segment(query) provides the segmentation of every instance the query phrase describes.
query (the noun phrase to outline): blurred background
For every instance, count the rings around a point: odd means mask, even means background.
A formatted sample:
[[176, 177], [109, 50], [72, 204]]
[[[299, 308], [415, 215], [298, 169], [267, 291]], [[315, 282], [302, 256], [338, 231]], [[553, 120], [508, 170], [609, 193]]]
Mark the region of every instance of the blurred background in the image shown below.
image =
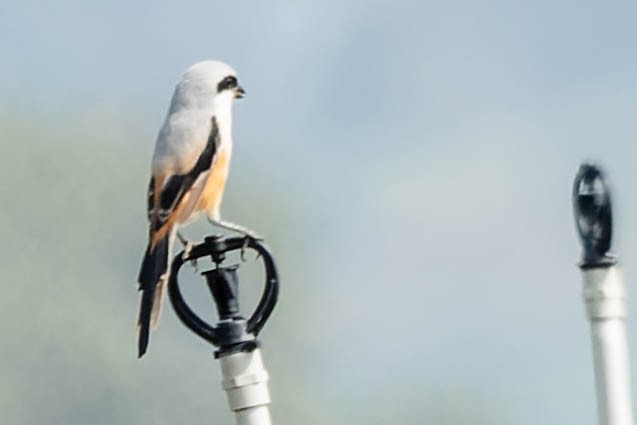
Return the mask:
[[[222, 2], [18, 1], [0, 3], [0, 176], [0, 271], [0, 421], [4, 424], [232, 424], [211, 347], [184, 329], [168, 305], [144, 360], [136, 360], [137, 271], [146, 242], [145, 195], [154, 140], [181, 72], [195, 61], [214, 57], [232, 63], [249, 95], [235, 106], [235, 155], [222, 216], [258, 230], [275, 253], [282, 277], [281, 303], [262, 335], [266, 365], [270, 371], [274, 422], [280, 424], [596, 424], [592, 359], [577, 262], [580, 252], [573, 225], [570, 190], [579, 162], [594, 158], [605, 166], [615, 190], [616, 240], [630, 297], [628, 325], [633, 369], [637, 368], [637, 199], [634, 192], [637, 119], [636, 3], [632, 2], [552, 1], [424, 1]], [[211, 304], [195, 273], [185, 271], [189, 297], [203, 310]], [[251, 261], [242, 280], [248, 309], [260, 277]], [[193, 241], [214, 232], [205, 222], [185, 230]]]

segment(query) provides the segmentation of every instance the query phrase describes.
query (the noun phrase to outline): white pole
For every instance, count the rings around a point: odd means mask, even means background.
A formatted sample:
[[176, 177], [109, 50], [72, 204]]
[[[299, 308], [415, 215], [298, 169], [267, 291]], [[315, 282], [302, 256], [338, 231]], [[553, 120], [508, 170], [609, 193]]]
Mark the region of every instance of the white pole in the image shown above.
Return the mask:
[[633, 425], [630, 380], [630, 373], [625, 321], [626, 314], [625, 295], [625, 290], [619, 270], [615, 264], [610, 266], [582, 269], [584, 286], [583, 291], [588, 318], [591, 324], [591, 333], [597, 395], [599, 425]]
[[[222, 375], [222, 387], [226, 393], [230, 409], [234, 412], [237, 425], [271, 425], [269, 406], [271, 400], [268, 384], [269, 376], [264, 366], [257, 336], [269, 318], [276, 304], [279, 290], [278, 276], [273, 258], [267, 247], [251, 237], [227, 238], [212, 236], [206, 238], [204, 243], [191, 248], [188, 254], [183, 252], [177, 255], [173, 261], [168, 286], [168, 291], [171, 302], [178, 317], [190, 330], [219, 349], [214, 354], [220, 364]], [[179, 270], [186, 260], [195, 260], [205, 256], [210, 256], [216, 267], [201, 274], [205, 277], [213, 298], [220, 321], [213, 327], [194, 313], [185, 302], [180, 292], [177, 278]], [[239, 300], [239, 283], [237, 273], [238, 265], [220, 267], [228, 252], [241, 250], [242, 255], [246, 247], [256, 250], [264, 263], [265, 271], [265, 285], [261, 298], [251, 316], [247, 320], [240, 315]]]
[[230, 409], [235, 412], [237, 425], [272, 425], [268, 406], [271, 401], [268, 385], [269, 376], [264, 367], [260, 350], [258, 348], [248, 352], [240, 352], [219, 356], [223, 380], [222, 385], [227, 394]]
[[625, 290], [615, 256], [610, 253], [613, 229], [612, 205], [609, 187], [606, 182], [604, 174], [600, 167], [591, 163], [585, 163], [580, 166], [573, 185], [573, 204], [576, 227], [583, 247], [582, 258], [580, 265], [583, 275], [583, 293], [588, 318], [590, 322], [598, 409], [598, 421], [600, 425], [633, 425], [629, 362], [625, 320], [626, 315]]

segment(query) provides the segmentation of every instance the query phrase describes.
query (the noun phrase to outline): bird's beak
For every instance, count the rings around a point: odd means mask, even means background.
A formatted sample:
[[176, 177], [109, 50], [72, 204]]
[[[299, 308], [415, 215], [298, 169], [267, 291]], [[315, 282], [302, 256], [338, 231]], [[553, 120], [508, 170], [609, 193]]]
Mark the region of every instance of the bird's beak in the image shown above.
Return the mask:
[[244, 97], [246, 93], [244, 89], [240, 86], [236, 86], [236, 87], [234, 90], [236, 99], [240, 99]]

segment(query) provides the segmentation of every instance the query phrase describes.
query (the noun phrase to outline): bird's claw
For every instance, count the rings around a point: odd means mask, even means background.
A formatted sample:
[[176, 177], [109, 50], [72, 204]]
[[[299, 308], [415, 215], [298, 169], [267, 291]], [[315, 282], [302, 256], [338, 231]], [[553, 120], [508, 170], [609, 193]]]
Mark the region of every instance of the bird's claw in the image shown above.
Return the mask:
[[241, 248], [240, 255], [241, 261], [244, 262], [246, 261], [245, 256], [245, 251], [248, 246], [250, 239], [249, 235], [244, 238], [244, 242]]
[[182, 256], [182, 260], [185, 261], [189, 261], [194, 270], [195, 274], [198, 270], [197, 263], [197, 259], [195, 258], [190, 259], [190, 254], [193, 248], [193, 246], [192, 242], [188, 241], [187, 240], [184, 244], [184, 250]]
[[[248, 247], [248, 246], [250, 239], [252, 239], [258, 241], [260, 241], [264, 239], [259, 239], [253, 238], [249, 236], [245, 236], [243, 245], [242, 246], [240, 252], [240, 257], [242, 262], [245, 262], [246, 260], [245, 256], [245, 252]], [[257, 253], [255, 257], [255, 261], [259, 259], [261, 257], [261, 253], [257, 251]]]
[[190, 262], [191, 265], [194, 269], [194, 273], [197, 273], [198, 271], [198, 266], [197, 259], [191, 259]]

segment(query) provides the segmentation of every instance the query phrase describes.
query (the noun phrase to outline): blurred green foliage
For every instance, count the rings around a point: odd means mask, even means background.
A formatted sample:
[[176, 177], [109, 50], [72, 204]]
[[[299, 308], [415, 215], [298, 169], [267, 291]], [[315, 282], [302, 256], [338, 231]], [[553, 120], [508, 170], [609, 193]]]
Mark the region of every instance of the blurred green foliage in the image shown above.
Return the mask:
[[[0, 218], [3, 238], [0, 266], [4, 276], [0, 291], [0, 333], [2, 341], [0, 416], [5, 424], [134, 424], [233, 423], [220, 388], [217, 367], [211, 356], [212, 349], [186, 331], [167, 307], [159, 330], [153, 334], [149, 355], [139, 362], [135, 357], [135, 322], [137, 311], [136, 272], [146, 238], [144, 195], [153, 136], [133, 145], [116, 123], [99, 124], [88, 119], [62, 126], [37, 126], [5, 113], [1, 118], [3, 149], [0, 161], [4, 184], [0, 188]], [[375, 393], [351, 383], [361, 397], [387, 401], [371, 404], [334, 399], [330, 394], [317, 392], [313, 382], [320, 374], [328, 380], [333, 360], [339, 357], [339, 342], [311, 334], [319, 320], [330, 329], [326, 307], [312, 303], [312, 297], [320, 295], [320, 289], [303, 286], [318, 278], [309, 278], [307, 272], [318, 268], [297, 247], [304, 234], [293, 217], [284, 213], [299, 207], [284, 204], [296, 198], [288, 195], [285, 199], [275, 187], [272, 193], [251, 192], [249, 180], [239, 176], [231, 182], [228, 213], [251, 222], [264, 233], [275, 250], [283, 278], [282, 299], [263, 337], [265, 361], [272, 375], [273, 413], [276, 423], [382, 423], [430, 418], [440, 423], [476, 422], [476, 408], [455, 409], [459, 394], [430, 401], [426, 411], [407, 409], [406, 405], [420, 406], [419, 394], [403, 388], [381, 388]], [[212, 231], [201, 223], [186, 231], [196, 239]], [[329, 358], [311, 354], [317, 346], [327, 344], [333, 350]], [[240, 208], [240, 204], [257, 203], [256, 213]], [[249, 279], [259, 280], [257, 272], [246, 265]], [[396, 390], [404, 402], [388, 402]], [[337, 376], [333, 383], [348, 382], [347, 376]], [[195, 300], [204, 309], [208, 302], [203, 298]], [[248, 288], [245, 295], [252, 300], [256, 293]]]

